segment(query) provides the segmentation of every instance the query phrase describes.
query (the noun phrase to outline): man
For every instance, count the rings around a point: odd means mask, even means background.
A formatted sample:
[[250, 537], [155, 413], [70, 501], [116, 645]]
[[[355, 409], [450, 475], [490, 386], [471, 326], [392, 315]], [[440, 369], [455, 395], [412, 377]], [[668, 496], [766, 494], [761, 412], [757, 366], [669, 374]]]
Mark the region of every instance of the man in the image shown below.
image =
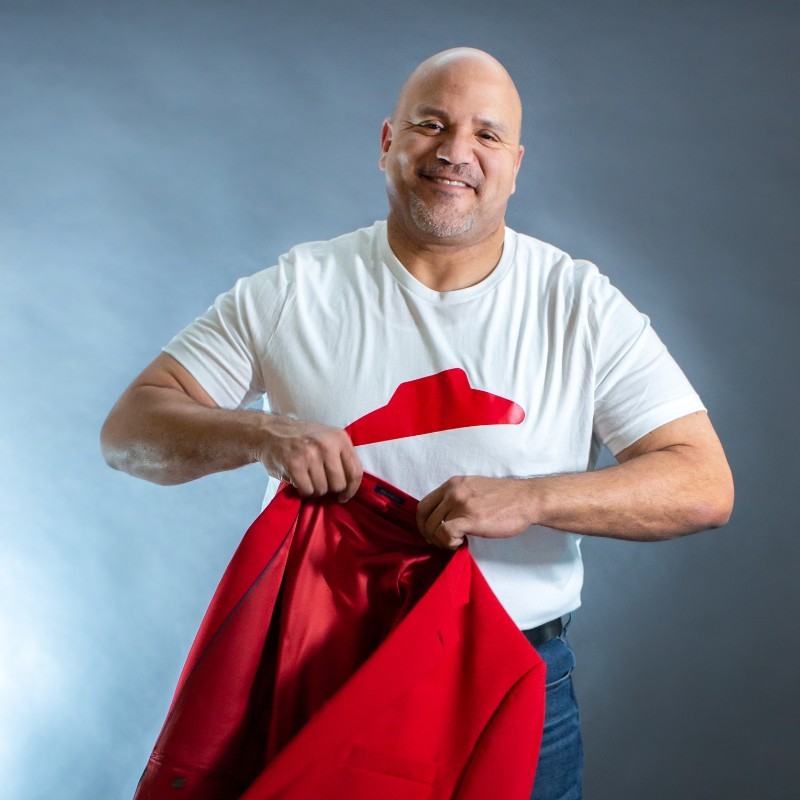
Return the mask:
[[[356, 493], [364, 467], [421, 500], [417, 519], [421, 535], [438, 547], [456, 549], [469, 537], [471, 550], [497, 596], [548, 664], [547, 716], [534, 797], [580, 797], [582, 758], [577, 708], [570, 678], [573, 662], [561, 620], [581, 603], [580, 534], [643, 540], [664, 539], [725, 524], [732, 508], [733, 487], [724, 453], [700, 401], [644, 318], [587, 262], [577, 262], [558, 249], [505, 228], [504, 215], [522, 161], [520, 100], [511, 78], [496, 60], [481, 51], [460, 47], [434, 55], [419, 66], [404, 85], [392, 116], [382, 124], [380, 166], [385, 171], [390, 210], [387, 221], [328, 242], [299, 246], [272, 268], [240, 281], [201, 318], [178, 335], [123, 394], [103, 427], [102, 444], [108, 464], [157, 483], [172, 484], [259, 461], [273, 479], [290, 481], [304, 497], [336, 493], [343, 503]], [[388, 420], [411, 414], [413, 425], [356, 449], [342, 428], [380, 408]], [[592, 472], [602, 442], [616, 455], [619, 465]], [[265, 393], [272, 414], [243, 408]], [[467, 417], [477, 398], [490, 410], [478, 420]]]

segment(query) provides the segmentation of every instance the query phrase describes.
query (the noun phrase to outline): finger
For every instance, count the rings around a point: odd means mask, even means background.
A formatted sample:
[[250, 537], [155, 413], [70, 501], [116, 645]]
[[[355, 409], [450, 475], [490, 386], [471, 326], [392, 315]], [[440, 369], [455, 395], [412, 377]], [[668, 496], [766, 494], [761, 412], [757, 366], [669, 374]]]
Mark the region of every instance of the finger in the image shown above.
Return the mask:
[[356, 493], [360, 485], [363, 475], [363, 467], [354, 447], [351, 445], [342, 452], [342, 465], [346, 482], [345, 490], [340, 493], [338, 498], [340, 502], [346, 502], [352, 498]]
[[288, 471], [285, 479], [295, 487], [299, 495], [303, 497], [307, 497], [313, 495], [314, 491], [313, 483], [307, 470], [292, 469]]
[[459, 548], [464, 541], [464, 537], [458, 534], [457, 529], [451, 526], [453, 521], [449, 520], [444, 520], [438, 527], [433, 535], [428, 539], [429, 543], [441, 549], [453, 551]]
[[[430, 516], [439, 506], [444, 496], [445, 489], [443, 484], [420, 500], [417, 506], [416, 517], [417, 526], [425, 538], [430, 540], [429, 536], [427, 523]], [[444, 514], [442, 514], [440, 520], [444, 518]]]
[[430, 513], [424, 523], [424, 530], [428, 537], [435, 538], [442, 536], [442, 524], [450, 515], [455, 513], [452, 503], [446, 494], [441, 501]]
[[450, 550], [456, 550], [464, 543], [466, 536], [466, 520], [460, 517], [453, 519], [447, 519], [442, 522], [437, 532], [437, 536], [441, 544], [440, 546]]
[[340, 493], [346, 488], [347, 482], [342, 461], [339, 452], [325, 459], [323, 466], [325, 473], [327, 487], [327, 491]]
[[328, 491], [328, 482], [324, 462], [320, 459], [313, 459], [308, 466], [308, 473], [313, 489], [312, 494], [316, 496], [324, 496]]

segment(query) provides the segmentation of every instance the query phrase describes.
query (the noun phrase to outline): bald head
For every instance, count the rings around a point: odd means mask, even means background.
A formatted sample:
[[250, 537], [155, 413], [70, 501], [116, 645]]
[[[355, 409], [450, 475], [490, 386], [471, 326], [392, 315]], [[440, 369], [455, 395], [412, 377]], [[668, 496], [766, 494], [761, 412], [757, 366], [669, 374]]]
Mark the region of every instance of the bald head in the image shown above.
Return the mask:
[[428, 95], [434, 88], [453, 86], [466, 82], [485, 85], [494, 95], [500, 105], [504, 106], [508, 116], [506, 124], [513, 128], [516, 140], [519, 141], [522, 113], [521, 101], [514, 82], [502, 64], [487, 52], [475, 48], [459, 47], [442, 51], [431, 56], [418, 65], [405, 82], [399, 95], [392, 119], [402, 118], [417, 97]]
[[404, 84], [392, 117], [382, 123], [380, 167], [385, 170], [390, 208], [389, 231], [421, 246], [433, 245], [462, 248], [489, 241], [492, 247], [502, 246], [504, 213], [508, 199], [515, 189], [515, 181], [524, 150], [520, 143], [521, 107], [519, 95], [505, 68], [489, 54], [472, 48], [456, 48], [432, 55], [416, 68]]

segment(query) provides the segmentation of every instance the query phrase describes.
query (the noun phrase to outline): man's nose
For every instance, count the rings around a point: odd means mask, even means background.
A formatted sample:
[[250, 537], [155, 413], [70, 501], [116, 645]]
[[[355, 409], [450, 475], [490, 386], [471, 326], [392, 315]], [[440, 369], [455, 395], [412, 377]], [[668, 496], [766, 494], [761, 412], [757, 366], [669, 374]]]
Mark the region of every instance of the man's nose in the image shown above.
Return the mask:
[[449, 131], [441, 135], [439, 139], [439, 145], [436, 152], [436, 157], [453, 165], [470, 163], [474, 159], [473, 143], [471, 134], [466, 134], [455, 131]]

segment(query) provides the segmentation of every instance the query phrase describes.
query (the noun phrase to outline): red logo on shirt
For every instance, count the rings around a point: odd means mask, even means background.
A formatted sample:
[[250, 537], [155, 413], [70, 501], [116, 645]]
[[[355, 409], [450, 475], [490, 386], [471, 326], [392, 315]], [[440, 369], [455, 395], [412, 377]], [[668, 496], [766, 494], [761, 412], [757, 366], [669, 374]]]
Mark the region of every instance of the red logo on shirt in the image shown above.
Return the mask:
[[387, 404], [353, 422], [345, 429], [356, 446], [459, 428], [501, 424], [519, 424], [525, 419], [525, 412], [517, 403], [490, 393], [472, 388], [464, 369], [454, 368], [432, 375], [400, 384]]

